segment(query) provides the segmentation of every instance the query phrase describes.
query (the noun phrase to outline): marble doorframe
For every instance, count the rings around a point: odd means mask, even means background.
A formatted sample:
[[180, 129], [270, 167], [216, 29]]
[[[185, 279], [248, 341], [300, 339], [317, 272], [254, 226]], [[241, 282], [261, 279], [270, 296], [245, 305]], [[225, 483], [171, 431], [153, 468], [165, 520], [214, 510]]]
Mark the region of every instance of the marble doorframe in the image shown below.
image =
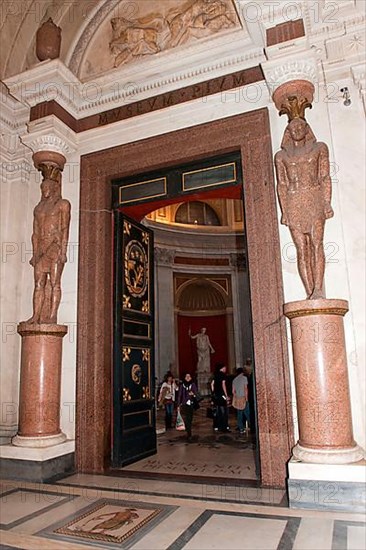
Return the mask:
[[283, 286], [269, 119], [267, 107], [258, 110], [168, 133], [89, 154], [81, 157], [79, 240], [78, 313], [76, 415], [76, 467], [79, 472], [101, 473], [107, 470], [110, 462], [111, 445], [113, 300], [113, 243], [111, 178], [123, 177], [235, 151], [241, 151], [244, 182], [244, 199], [250, 280], [256, 376], [257, 408], [261, 481], [264, 486], [285, 486], [286, 466], [294, 441], [289, 368], [285, 320], [282, 311], [283, 301]]

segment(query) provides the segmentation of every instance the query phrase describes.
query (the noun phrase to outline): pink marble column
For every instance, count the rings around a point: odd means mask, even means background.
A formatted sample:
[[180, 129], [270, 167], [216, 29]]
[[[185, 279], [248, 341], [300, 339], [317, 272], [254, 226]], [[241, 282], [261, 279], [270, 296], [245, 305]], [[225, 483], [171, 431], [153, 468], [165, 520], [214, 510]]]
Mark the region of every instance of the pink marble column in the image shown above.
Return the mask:
[[18, 325], [18, 332], [22, 338], [20, 385], [19, 420], [18, 434], [13, 438], [12, 443], [17, 446], [40, 447], [55, 445], [66, 440], [66, 436], [60, 430], [60, 401], [61, 379], [62, 349], [62, 340], [67, 332], [67, 326], [55, 324], [41, 324], [37, 325], [23, 322]]
[[356, 462], [364, 458], [363, 450], [355, 443], [353, 435], [346, 352], [343, 322], [343, 317], [348, 310], [348, 302], [344, 300], [328, 299], [293, 301], [284, 305], [284, 313], [290, 319], [295, 378], [299, 434], [299, 441], [293, 449], [293, 457], [304, 462], [318, 463], [341, 464]]

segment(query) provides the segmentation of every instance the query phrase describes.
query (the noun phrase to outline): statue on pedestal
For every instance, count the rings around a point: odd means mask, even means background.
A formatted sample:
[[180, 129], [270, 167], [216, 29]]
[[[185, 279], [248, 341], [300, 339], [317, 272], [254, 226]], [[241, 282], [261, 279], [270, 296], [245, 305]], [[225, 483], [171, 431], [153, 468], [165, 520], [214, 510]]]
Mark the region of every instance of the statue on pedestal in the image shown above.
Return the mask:
[[57, 324], [57, 314], [61, 298], [61, 277], [64, 266], [67, 260], [66, 253], [68, 241], [71, 204], [61, 196], [61, 176], [59, 168], [44, 164], [39, 166], [44, 179], [41, 184], [41, 199], [34, 210], [34, 215], [32, 241], [33, 253], [30, 263], [34, 268], [34, 279], [35, 283], [33, 297], [33, 316], [26, 322], [33, 324]]
[[328, 146], [324, 143], [318, 142], [304, 117], [304, 109], [310, 105], [296, 97], [289, 97], [280, 114], [286, 112], [289, 117], [289, 122], [285, 130], [280, 150], [275, 156], [275, 163], [278, 183], [277, 190], [282, 213], [281, 223], [289, 227], [297, 252], [298, 269], [307, 294], [307, 299], [316, 299], [325, 298], [323, 287], [325, 260], [323, 241], [325, 220], [334, 215], [331, 205], [331, 184]]
[[191, 333], [189, 330], [189, 336], [196, 341], [198, 361], [197, 364], [197, 373], [210, 373], [210, 353], [214, 353], [215, 351], [211, 344], [209, 337], [206, 333], [206, 328], [202, 327], [200, 332], [195, 335], [191, 335]]

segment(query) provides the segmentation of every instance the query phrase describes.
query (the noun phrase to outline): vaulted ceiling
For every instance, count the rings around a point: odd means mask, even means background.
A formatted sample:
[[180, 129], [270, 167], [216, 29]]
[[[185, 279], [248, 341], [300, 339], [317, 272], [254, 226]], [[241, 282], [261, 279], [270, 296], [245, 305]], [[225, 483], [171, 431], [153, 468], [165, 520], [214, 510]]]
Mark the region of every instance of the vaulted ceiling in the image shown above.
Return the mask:
[[364, 51], [365, 34], [356, 30], [365, 23], [365, 0], [295, 0], [291, 2], [259, 0], [156, 0], [23, 0], [16, 2], [2, 2], [0, 16], [1, 40], [0, 74], [2, 79], [19, 73], [39, 63], [34, 50], [37, 28], [50, 17], [62, 30], [61, 60], [83, 81], [116, 70], [127, 63], [146, 63], [158, 55], [160, 72], [164, 71], [165, 64], [178, 56], [182, 59], [206, 56], [211, 59], [245, 54], [254, 58], [266, 45], [266, 30], [289, 20], [303, 19], [306, 36], [311, 46], [318, 50], [318, 54], [333, 62], [341, 58], [355, 57]]

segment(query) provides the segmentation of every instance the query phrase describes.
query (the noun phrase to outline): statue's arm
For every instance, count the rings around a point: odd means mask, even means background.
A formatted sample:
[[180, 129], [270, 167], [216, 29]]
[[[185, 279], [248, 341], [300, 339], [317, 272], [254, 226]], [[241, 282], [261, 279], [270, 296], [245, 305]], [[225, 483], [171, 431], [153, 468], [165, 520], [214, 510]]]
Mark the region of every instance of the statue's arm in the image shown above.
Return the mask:
[[61, 262], [66, 264], [67, 259], [66, 255], [69, 235], [69, 231], [71, 212], [71, 206], [68, 200], [63, 200], [61, 211]]
[[327, 145], [323, 143], [320, 144], [319, 163], [319, 182], [323, 192], [324, 202], [324, 213], [326, 218], [331, 218], [334, 214], [333, 210], [331, 206], [331, 192], [332, 194], [330, 171], [329, 155], [329, 151]]
[[214, 353], [215, 351], [212, 345], [211, 344], [210, 340], [208, 340], [209, 347], [211, 351], [211, 353]]
[[29, 262], [34, 268], [39, 259], [39, 253], [38, 246], [39, 242], [38, 239], [39, 229], [39, 225], [38, 220], [36, 214], [34, 214], [33, 227], [33, 231], [31, 239], [32, 243], [32, 251], [33, 251], [31, 260]]
[[275, 155], [275, 163], [277, 182], [277, 191], [280, 205], [282, 213], [281, 223], [288, 226], [287, 211], [287, 202], [288, 178], [285, 163], [283, 159], [283, 155], [281, 151]]

